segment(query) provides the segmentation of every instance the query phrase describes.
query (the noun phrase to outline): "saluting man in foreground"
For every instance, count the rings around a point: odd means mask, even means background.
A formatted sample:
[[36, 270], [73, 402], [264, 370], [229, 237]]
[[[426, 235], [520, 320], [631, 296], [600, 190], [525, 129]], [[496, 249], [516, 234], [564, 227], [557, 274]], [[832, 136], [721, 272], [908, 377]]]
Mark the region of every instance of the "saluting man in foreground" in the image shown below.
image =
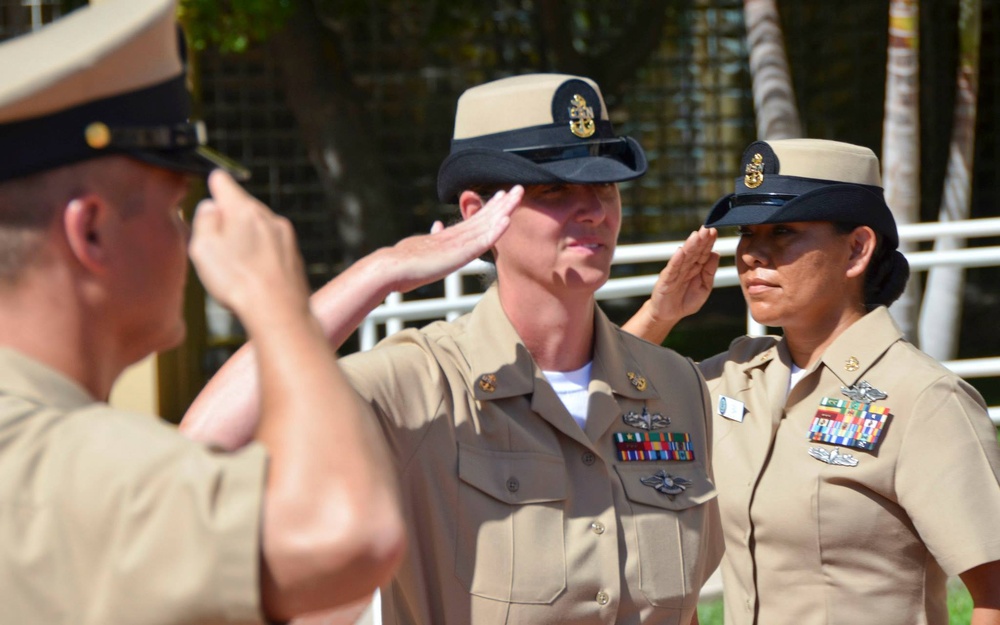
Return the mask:
[[[160, 421], [114, 409], [104, 403], [124, 368], [151, 353], [178, 345], [185, 333], [182, 304], [189, 233], [178, 209], [192, 178], [226, 162], [203, 146], [203, 128], [190, 122], [173, 0], [111, 0], [81, 9], [40, 31], [0, 44], [0, 387], [0, 622], [33, 625], [248, 623], [283, 620], [367, 596], [391, 575], [405, 549], [405, 529], [399, 511], [395, 481], [370, 408], [348, 386], [310, 310], [301, 261], [289, 223], [246, 195], [227, 172], [215, 171], [208, 180], [213, 198], [199, 205], [190, 239], [190, 254], [208, 291], [240, 316], [257, 348], [250, 364], [260, 375], [259, 422], [237, 451], [225, 452], [194, 442]], [[490, 246], [491, 240], [473, 233], [470, 240], [484, 243], [457, 260], [460, 265]], [[487, 214], [463, 229], [502, 231]]]

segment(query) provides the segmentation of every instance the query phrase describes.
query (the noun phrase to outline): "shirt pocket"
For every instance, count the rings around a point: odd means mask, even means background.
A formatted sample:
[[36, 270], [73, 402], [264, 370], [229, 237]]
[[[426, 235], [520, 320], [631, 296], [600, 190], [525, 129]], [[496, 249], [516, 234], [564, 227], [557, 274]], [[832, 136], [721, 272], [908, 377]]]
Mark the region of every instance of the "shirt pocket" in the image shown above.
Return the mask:
[[[718, 520], [708, 508], [715, 505], [716, 489], [700, 462], [668, 463], [641, 463], [615, 465], [631, 507], [631, 517], [622, 520], [622, 524], [631, 524], [638, 546], [640, 590], [653, 606], [671, 608], [689, 607], [697, 602], [697, 594], [708, 575], [707, 562], [712, 550], [710, 541], [714, 540], [712, 524]], [[656, 489], [653, 478], [662, 472], [671, 478], [682, 478], [688, 482], [682, 492], [672, 497]], [[654, 484], [643, 484], [643, 478]]]
[[567, 474], [562, 456], [528, 452], [509, 452], [485, 450], [460, 443], [458, 453], [459, 491], [456, 549], [456, 575], [472, 595], [500, 601], [543, 604], [552, 602], [566, 587], [563, 516], [567, 490]]

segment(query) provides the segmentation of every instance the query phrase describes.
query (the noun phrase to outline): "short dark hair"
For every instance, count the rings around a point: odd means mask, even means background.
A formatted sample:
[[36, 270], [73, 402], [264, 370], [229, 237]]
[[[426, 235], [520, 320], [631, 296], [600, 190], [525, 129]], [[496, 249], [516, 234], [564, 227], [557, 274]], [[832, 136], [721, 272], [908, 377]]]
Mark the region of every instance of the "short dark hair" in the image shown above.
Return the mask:
[[31, 265], [42, 245], [43, 234], [58, 213], [60, 184], [59, 179], [61, 171], [56, 169], [0, 182], [0, 283], [15, 284], [27, 266]]
[[29, 265], [36, 260], [47, 228], [58, 218], [69, 201], [83, 194], [93, 192], [108, 198], [123, 218], [130, 218], [142, 213], [146, 206], [141, 179], [135, 170], [121, 168], [130, 162], [142, 167], [150, 167], [128, 157], [119, 155], [108, 155], [66, 165], [16, 178], [0, 181], [0, 283], [15, 284]]

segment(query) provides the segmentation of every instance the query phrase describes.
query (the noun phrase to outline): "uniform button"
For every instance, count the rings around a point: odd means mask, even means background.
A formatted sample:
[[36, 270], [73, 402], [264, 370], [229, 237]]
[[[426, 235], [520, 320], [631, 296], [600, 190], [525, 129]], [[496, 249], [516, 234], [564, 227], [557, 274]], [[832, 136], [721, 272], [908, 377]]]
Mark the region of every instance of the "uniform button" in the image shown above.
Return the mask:
[[605, 525], [599, 521], [594, 521], [591, 525], [592, 530], [594, 533], [599, 535], [604, 533], [606, 529]]
[[587, 451], [582, 456], [582, 461], [584, 464], [589, 466], [594, 464], [596, 460], [596, 457], [594, 453]]
[[516, 478], [512, 477], [506, 481], [506, 486], [509, 492], [517, 492], [519, 489], [519, 482]]
[[595, 600], [598, 604], [602, 606], [607, 605], [610, 600], [609, 594], [603, 591], [597, 593]]
[[747, 611], [752, 611], [752, 600], [748, 597], [745, 602], [746, 607]]

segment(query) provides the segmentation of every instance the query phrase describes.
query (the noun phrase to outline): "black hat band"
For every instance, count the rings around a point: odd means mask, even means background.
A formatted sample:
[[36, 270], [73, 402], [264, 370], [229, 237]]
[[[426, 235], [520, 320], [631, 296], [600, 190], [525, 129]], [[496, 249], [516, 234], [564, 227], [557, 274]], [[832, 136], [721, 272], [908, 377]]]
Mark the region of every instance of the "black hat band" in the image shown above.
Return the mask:
[[612, 140], [617, 138], [610, 122], [606, 120], [595, 120], [596, 129], [592, 139], [587, 140], [579, 139], [572, 135], [567, 124], [557, 123], [535, 126], [463, 139], [453, 139], [451, 143], [451, 153], [470, 148], [481, 148], [505, 151], [560, 146], [574, 146], [602, 140]]
[[736, 196], [783, 195], [801, 195], [816, 190], [839, 184], [853, 184], [858, 187], [866, 189], [880, 196], [884, 193], [881, 187], [856, 183], [844, 183], [836, 181], [788, 175], [770, 174], [764, 176], [763, 183], [751, 189], [746, 186], [744, 177], [736, 177], [734, 187]]
[[[192, 122], [186, 122], [172, 125], [141, 127], [108, 127], [99, 121], [87, 127], [87, 131], [96, 127], [101, 130], [107, 128], [107, 148], [129, 150], [134, 149], [141, 150], [145, 149], [160, 150], [187, 149], [205, 145], [207, 137], [204, 121], [199, 120]], [[90, 144], [96, 149], [100, 149], [97, 145]]]
[[13, 178], [94, 157], [103, 153], [127, 153], [131, 151], [192, 149], [202, 143], [191, 143], [201, 139], [197, 125], [189, 123], [190, 101], [183, 74], [174, 78], [144, 89], [87, 103], [48, 115], [27, 120], [0, 125], [0, 144], [7, 153], [16, 153], [18, 158], [0, 159], [0, 181]]

